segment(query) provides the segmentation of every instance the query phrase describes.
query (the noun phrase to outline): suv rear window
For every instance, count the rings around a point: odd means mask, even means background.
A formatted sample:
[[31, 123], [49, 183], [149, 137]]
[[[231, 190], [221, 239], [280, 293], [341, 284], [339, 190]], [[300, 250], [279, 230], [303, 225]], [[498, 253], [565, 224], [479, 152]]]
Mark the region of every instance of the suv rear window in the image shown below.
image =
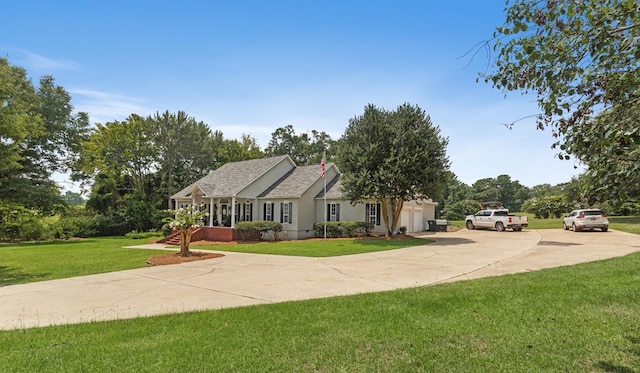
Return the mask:
[[589, 211], [583, 211], [583, 215], [587, 216], [602, 215], [603, 215], [603, 212], [599, 210], [593, 210]]

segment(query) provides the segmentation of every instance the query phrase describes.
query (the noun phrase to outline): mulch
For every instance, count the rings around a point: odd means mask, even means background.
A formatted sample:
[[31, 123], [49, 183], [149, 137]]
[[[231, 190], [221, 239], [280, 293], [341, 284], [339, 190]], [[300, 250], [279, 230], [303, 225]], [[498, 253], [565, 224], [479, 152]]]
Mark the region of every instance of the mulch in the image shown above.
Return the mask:
[[200, 252], [196, 252], [192, 251], [190, 256], [186, 257], [179, 256], [179, 253], [172, 253], [155, 256], [148, 259], [145, 263], [155, 266], [162, 265], [166, 265], [177, 264], [201, 260], [204, 260], [222, 257], [224, 256], [224, 254], [216, 253]]

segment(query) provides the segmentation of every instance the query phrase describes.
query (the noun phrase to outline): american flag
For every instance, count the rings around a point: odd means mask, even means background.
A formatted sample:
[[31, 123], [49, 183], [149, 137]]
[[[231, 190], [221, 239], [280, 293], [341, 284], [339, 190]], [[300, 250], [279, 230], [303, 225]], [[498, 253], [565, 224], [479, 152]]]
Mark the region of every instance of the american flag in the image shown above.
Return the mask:
[[323, 152], [323, 155], [320, 166], [321, 168], [321, 178], [323, 178], [324, 180], [325, 174], [325, 162], [326, 152], [327, 151]]

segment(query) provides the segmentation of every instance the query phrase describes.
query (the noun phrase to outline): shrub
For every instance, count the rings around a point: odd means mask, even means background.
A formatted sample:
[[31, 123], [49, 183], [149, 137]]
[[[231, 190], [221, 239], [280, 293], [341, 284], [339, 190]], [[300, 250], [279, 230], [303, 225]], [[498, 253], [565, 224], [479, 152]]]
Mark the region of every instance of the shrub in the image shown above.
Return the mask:
[[93, 237], [97, 235], [97, 232], [94, 225], [93, 215], [83, 207], [79, 206], [70, 206], [63, 211], [58, 220], [54, 225], [53, 229], [55, 238], [62, 239], [67, 239], [73, 237]]
[[51, 230], [46, 220], [46, 217], [42, 216], [38, 211], [26, 208], [22, 206], [8, 202], [2, 202], [0, 205], [0, 240], [10, 240], [8, 241], [24, 240], [37, 241], [46, 239], [51, 237]]
[[373, 224], [368, 222], [354, 222], [350, 221], [340, 222], [333, 221], [331, 222], [319, 222], [314, 224], [315, 237], [324, 237], [325, 223], [326, 225], [326, 231], [327, 237], [335, 238], [344, 236], [353, 237], [357, 236], [370, 235], [373, 228]]
[[522, 206], [523, 211], [534, 214], [536, 218], [541, 218], [560, 217], [563, 213], [572, 210], [571, 206], [565, 200], [563, 196], [553, 196], [549, 195], [530, 199], [524, 202]]
[[640, 214], [640, 203], [636, 202], [625, 202], [615, 210], [615, 214], [619, 215], [628, 216], [639, 216]]
[[161, 229], [162, 233], [163, 236], [166, 237], [172, 234], [173, 232], [173, 228], [167, 223], [165, 223], [162, 227]]
[[441, 215], [443, 219], [454, 220], [464, 220], [465, 216], [470, 215], [475, 213], [483, 207], [479, 202], [472, 200], [461, 200], [447, 206], [443, 211]]
[[268, 235], [274, 240], [278, 240], [278, 235], [283, 229], [282, 223], [270, 221], [246, 221], [244, 222], [239, 222], [235, 224], [234, 229], [239, 232], [243, 241], [260, 239], [264, 235]]
[[358, 235], [359, 229], [358, 222], [346, 221], [345, 222], [341, 222], [340, 226], [339, 226], [341, 230], [341, 235], [345, 235], [349, 237], [353, 237]]
[[150, 230], [146, 232], [139, 232], [135, 230], [132, 231], [125, 234], [126, 239], [127, 238], [134, 239], [141, 239], [153, 237], [157, 237], [158, 236], [162, 233], [156, 230]]

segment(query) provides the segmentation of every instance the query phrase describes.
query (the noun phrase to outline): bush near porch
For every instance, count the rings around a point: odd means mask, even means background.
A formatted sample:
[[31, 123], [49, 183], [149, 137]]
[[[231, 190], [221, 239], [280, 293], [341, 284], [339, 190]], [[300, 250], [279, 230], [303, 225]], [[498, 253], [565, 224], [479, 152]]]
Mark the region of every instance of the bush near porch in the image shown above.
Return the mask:
[[270, 236], [274, 240], [278, 240], [278, 235], [283, 229], [282, 223], [270, 221], [246, 221], [236, 223], [234, 227], [235, 230], [240, 233], [242, 241], [251, 241], [260, 240], [263, 236], [263, 234]]
[[315, 237], [324, 237], [325, 231], [325, 224], [326, 226], [326, 235], [331, 238], [346, 237], [370, 236], [373, 229], [373, 223], [369, 222], [338, 221], [337, 221], [333, 221], [329, 222], [321, 222], [314, 224]]

